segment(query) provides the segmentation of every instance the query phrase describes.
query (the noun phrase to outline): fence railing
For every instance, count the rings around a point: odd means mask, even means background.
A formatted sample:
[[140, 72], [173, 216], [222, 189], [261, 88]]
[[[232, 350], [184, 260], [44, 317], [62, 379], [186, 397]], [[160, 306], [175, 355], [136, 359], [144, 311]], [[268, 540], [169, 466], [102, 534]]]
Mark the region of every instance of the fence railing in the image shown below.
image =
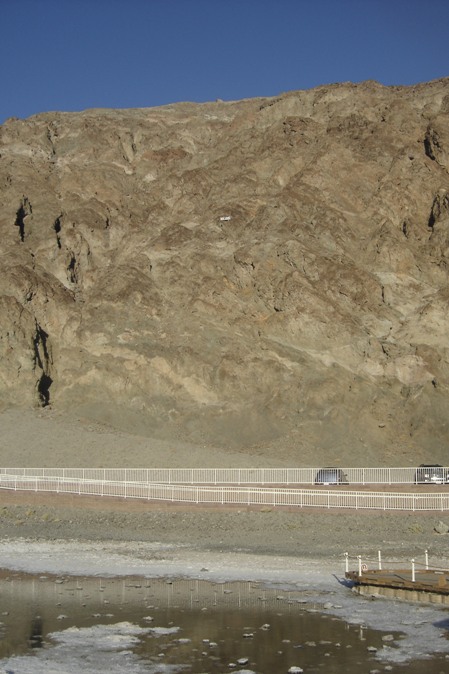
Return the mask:
[[360, 577], [365, 572], [376, 570], [381, 571], [386, 569], [389, 571], [402, 570], [406, 569], [438, 573], [449, 573], [448, 565], [446, 559], [442, 564], [430, 563], [429, 552], [426, 548], [423, 558], [417, 557], [406, 561], [390, 560], [385, 560], [382, 556], [381, 550], [378, 550], [376, 558], [365, 555], [350, 556], [348, 552], [344, 552], [345, 568], [345, 572], [349, 573], [351, 561], [353, 567], [357, 569]]
[[[28, 477], [46, 477], [125, 482], [135, 482], [175, 484], [245, 485], [243, 484], [266, 485], [312, 485], [320, 481], [319, 468], [0, 468], [0, 475], [14, 475]], [[424, 481], [422, 474], [416, 473], [419, 469], [415, 467], [367, 467], [363, 468], [338, 468], [342, 483], [363, 485], [376, 484], [380, 485], [413, 484]], [[449, 467], [438, 468], [441, 481], [449, 483]], [[436, 481], [429, 479], [429, 484]]]
[[49, 492], [157, 500], [188, 503], [252, 505], [333, 508], [397, 510], [417, 511], [432, 510], [444, 511], [449, 510], [449, 492], [419, 493], [361, 492], [353, 490], [342, 491], [338, 490], [269, 487], [184, 485], [180, 484], [166, 484], [147, 482], [118, 481], [98, 479], [21, 475], [0, 473], [0, 488], [15, 490], [30, 490], [38, 492]]

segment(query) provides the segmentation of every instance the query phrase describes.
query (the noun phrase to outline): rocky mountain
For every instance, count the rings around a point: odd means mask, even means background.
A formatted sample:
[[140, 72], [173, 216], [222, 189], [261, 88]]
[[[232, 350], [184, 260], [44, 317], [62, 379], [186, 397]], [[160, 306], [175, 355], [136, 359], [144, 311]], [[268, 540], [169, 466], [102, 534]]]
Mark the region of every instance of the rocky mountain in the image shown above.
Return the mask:
[[289, 457], [292, 464], [401, 465], [418, 461], [448, 463], [449, 353], [449, 78], [409, 87], [385, 87], [375, 82], [337, 84], [265, 98], [202, 104], [184, 103], [150, 109], [90, 110], [80, 113], [44, 113], [25, 120], [9, 119], [0, 128], [0, 400], [4, 408], [42, 406], [94, 419], [149, 436]]

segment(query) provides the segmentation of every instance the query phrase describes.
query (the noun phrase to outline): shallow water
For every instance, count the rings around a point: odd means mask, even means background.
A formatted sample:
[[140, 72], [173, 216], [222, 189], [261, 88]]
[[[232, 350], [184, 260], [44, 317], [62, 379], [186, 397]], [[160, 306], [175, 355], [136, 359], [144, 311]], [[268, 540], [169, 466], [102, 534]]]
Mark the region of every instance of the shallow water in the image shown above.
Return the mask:
[[296, 667], [308, 672], [344, 673], [351, 674], [379, 671], [438, 674], [449, 670], [449, 659], [441, 656], [399, 664], [385, 657], [388, 649], [396, 649], [401, 639], [400, 632], [387, 633], [350, 624], [324, 610], [328, 595], [307, 590], [278, 591], [253, 582], [212, 583], [198, 580], [174, 580], [135, 578], [90, 578], [35, 576], [10, 572], [0, 577], [0, 670], [21, 674], [92, 672], [113, 674], [124, 671], [135, 673], [187, 671], [194, 673], [251, 671], [267, 674], [278, 674]]

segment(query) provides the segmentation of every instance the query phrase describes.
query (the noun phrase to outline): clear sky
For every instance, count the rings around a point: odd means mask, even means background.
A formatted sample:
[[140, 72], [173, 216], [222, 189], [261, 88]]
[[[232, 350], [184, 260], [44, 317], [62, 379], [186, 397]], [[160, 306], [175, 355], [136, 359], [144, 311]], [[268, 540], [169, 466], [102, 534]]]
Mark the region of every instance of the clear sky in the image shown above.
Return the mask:
[[178, 101], [232, 100], [258, 96], [273, 96], [289, 90], [307, 89], [327, 83], [373, 79], [385, 84], [411, 84], [449, 76], [449, 0], [0, 0], [0, 123], [12, 116], [23, 118], [39, 112], [58, 110], [72, 111], [95, 107], [150, 107]]

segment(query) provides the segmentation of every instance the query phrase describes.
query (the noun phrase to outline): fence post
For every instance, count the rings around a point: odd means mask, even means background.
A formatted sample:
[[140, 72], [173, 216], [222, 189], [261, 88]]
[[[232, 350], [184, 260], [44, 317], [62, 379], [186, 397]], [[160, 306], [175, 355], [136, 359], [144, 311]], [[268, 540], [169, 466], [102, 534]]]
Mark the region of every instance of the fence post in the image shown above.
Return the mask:
[[415, 560], [413, 559], [411, 560], [412, 566], [412, 581], [414, 584], [415, 580]]
[[427, 571], [429, 569], [429, 566], [428, 551], [426, 548], [425, 553], [425, 567]]
[[381, 570], [382, 570], [381, 552], [379, 549], [378, 554], [378, 569]]
[[345, 572], [348, 573], [349, 571], [349, 556], [348, 552], [346, 552], [344, 553], [345, 557]]
[[359, 555], [357, 556], [358, 562], [358, 575], [361, 576], [362, 574], [362, 568], [361, 555]]

